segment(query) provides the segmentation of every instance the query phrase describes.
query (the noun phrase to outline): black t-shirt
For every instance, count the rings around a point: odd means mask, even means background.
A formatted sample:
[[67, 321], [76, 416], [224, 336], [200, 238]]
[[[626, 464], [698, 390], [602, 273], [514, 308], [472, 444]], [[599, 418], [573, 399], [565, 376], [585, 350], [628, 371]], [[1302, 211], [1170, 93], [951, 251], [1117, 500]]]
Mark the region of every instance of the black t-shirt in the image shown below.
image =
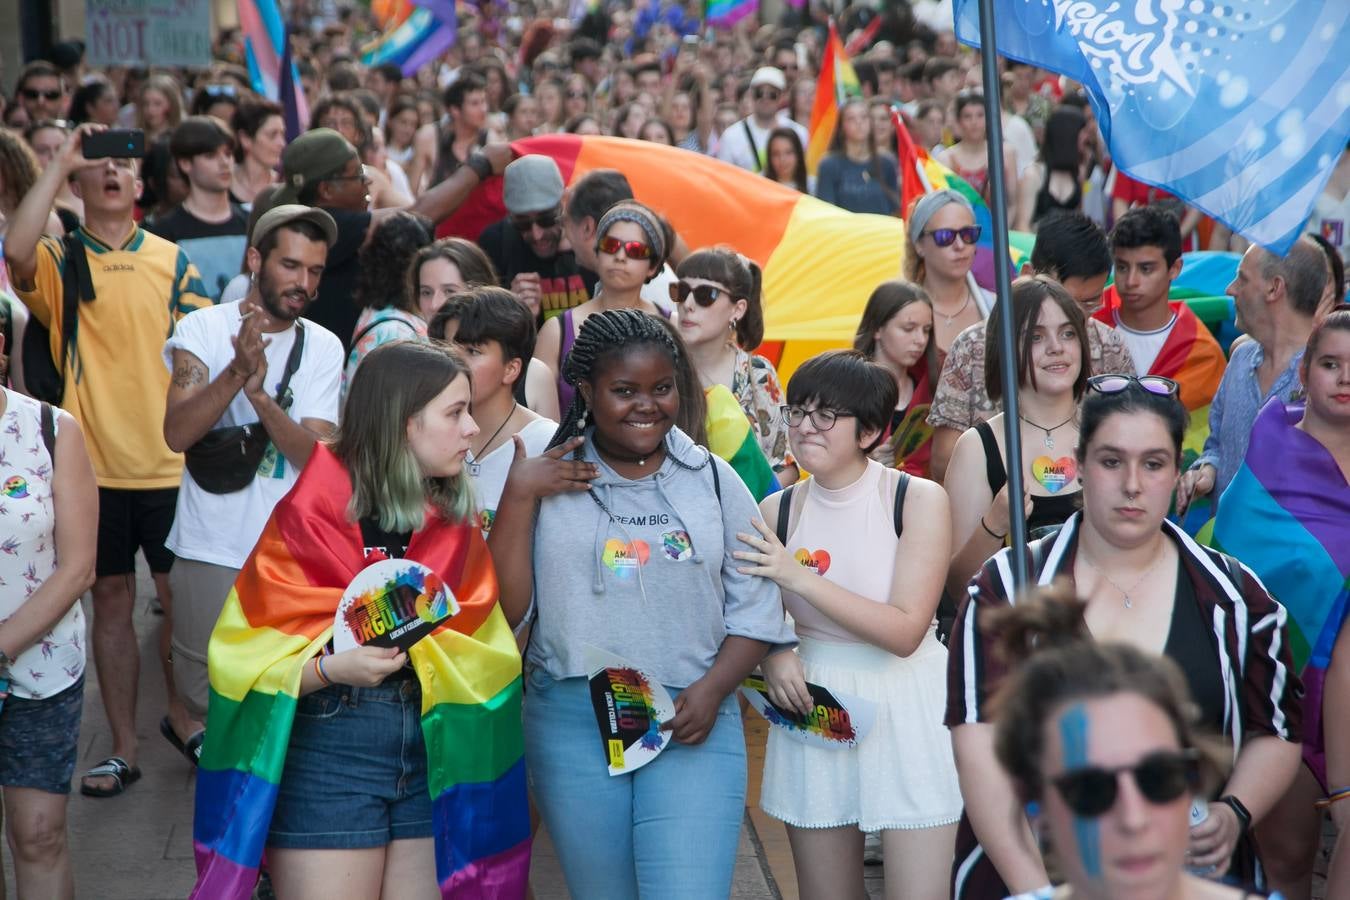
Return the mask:
[[388, 558], [404, 558], [411, 539], [411, 532], [389, 532], [380, 527], [377, 514], [360, 518], [359, 523], [362, 535], [365, 555], [369, 556], [373, 551], [383, 552]]
[[218, 302], [226, 284], [242, 271], [247, 239], [247, 214], [238, 204], [230, 203], [230, 218], [220, 223], [207, 222], [195, 216], [180, 205], [161, 216], [144, 222], [145, 229], [158, 236], [179, 245], [199, 271], [208, 296]]
[[338, 230], [337, 240], [328, 253], [326, 267], [320, 282], [317, 297], [305, 313], [306, 318], [332, 331], [343, 343], [345, 349], [349, 349], [361, 310], [354, 296], [358, 270], [358, 253], [365, 240], [371, 219], [370, 212], [324, 208], [335, 220]]
[[541, 298], [541, 311], [546, 318], [590, 300], [598, 280], [594, 274], [580, 267], [572, 250], [561, 251], [549, 259], [539, 258], [506, 218], [486, 227], [477, 241], [493, 263], [503, 286], [509, 289], [513, 278], [519, 273], [536, 273], [540, 276]]

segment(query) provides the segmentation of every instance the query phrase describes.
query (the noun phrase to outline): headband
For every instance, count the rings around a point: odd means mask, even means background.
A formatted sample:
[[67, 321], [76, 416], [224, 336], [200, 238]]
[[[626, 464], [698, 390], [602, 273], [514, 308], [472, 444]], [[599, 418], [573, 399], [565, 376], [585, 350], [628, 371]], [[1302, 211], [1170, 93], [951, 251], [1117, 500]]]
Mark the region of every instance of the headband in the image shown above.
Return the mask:
[[923, 232], [928, 222], [935, 213], [946, 205], [955, 203], [961, 206], [974, 216], [974, 209], [968, 199], [961, 194], [951, 189], [943, 189], [923, 195], [915, 205], [909, 220], [909, 229], [912, 239], [916, 241]]
[[653, 259], [663, 261], [665, 257], [664, 233], [660, 225], [653, 216], [641, 207], [620, 203], [609, 209], [602, 217], [597, 227], [597, 249], [600, 238], [604, 236], [612, 225], [617, 222], [630, 222], [638, 225], [642, 230], [653, 250]]

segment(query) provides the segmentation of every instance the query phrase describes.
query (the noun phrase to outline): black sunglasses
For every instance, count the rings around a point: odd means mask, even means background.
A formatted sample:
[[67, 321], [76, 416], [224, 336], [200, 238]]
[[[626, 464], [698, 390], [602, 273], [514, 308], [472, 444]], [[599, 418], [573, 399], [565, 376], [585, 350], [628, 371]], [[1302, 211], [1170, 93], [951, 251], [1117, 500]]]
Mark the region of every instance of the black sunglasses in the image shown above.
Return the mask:
[[1175, 800], [1189, 790], [1195, 790], [1199, 783], [1198, 752], [1192, 749], [1180, 751], [1159, 751], [1146, 756], [1133, 765], [1113, 768], [1088, 767], [1071, 770], [1050, 779], [1052, 784], [1075, 815], [1085, 818], [1097, 818], [1109, 811], [1117, 801], [1120, 773], [1129, 772], [1140, 793], [1153, 804], [1162, 804]]
[[978, 242], [982, 232], [982, 227], [977, 224], [956, 229], [946, 228], [935, 229], [923, 233], [930, 236], [937, 247], [949, 247], [958, 236], [965, 245], [973, 245]]
[[575, 90], [570, 90], [566, 92], [566, 99], [584, 99], [588, 96], [585, 91]]
[[519, 232], [527, 234], [536, 226], [547, 230], [556, 226], [561, 216], [560, 208], [530, 216], [510, 216], [511, 225]]
[[781, 96], [781, 92], [775, 88], [759, 88], [755, 90], [753, 95], [755, 100], [764, 99], [778, 100]]
[[24, 88], [21, 92], [25, 98], [31, 101], [41, 98], [51, 102], [58, 100], [63, 96], [62, 91], [58, 90], [52, 91], [40, 91], [36, 89], [28, 88]]
[[1170, 397], [1178, 393], [1178, 384], [1171, 379], [1161, 376], [1152, 375], [1138, 376], [1122, 374], [1103, 374], [1089, 377], [1087, 381], [1088, 388], [1102, 394], [1115, 394], [1126, 390], [1133, 384], [1137, 384], [1144, 390], [1154, 395]]
[[712, 285], [701, 285], [695, 286], [683, 281], [678, 281], [669, 286], [671, 301], [677, 305], [685, 302], [692, 295], [697, 305], [701, 307], [710, 307], [724, 294], [730, 294], [723, 288]]

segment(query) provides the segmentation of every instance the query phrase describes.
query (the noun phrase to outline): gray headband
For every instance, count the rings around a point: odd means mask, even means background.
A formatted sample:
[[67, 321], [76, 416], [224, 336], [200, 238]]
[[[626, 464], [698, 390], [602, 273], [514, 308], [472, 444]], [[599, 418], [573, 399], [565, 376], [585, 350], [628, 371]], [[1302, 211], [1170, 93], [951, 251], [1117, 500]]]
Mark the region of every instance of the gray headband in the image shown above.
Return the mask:
[[650, 215], [638, 208], [629, 205], [617, 204], [603, 215], [597, 227], [596, 233], [597, 249], [599, 241], [615, 222], [630, 222], [638, 225], [643, 231], [653, 251], [652, 260], [661, 262], [665, 256], [664, 235], [659, 223]]
[[951, 189], [942, 189], [925, 195], [916, 203], [909, 220], [909, 234], [916, 243], [932, 216], [939, 210], [948, 204], [955, 203], [961, 206], [974, 216], [973, 206], [965, 196]]

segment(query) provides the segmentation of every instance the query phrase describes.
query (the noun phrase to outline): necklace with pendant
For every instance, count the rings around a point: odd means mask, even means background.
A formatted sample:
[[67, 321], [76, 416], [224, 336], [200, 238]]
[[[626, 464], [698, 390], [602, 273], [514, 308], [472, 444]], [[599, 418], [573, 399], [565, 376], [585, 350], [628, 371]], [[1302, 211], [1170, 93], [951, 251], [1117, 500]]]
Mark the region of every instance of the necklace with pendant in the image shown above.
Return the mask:
[[1086, 561], [1123, 596], [1125, 609], [1133, 609], [1132, 594], [1156, 568], [1165, 554], [1159, 553], [1154, 561], [1137, 581], [1127, 590], [1121, 588], [1087, 553], [1080, 550]]
[[1019, 419], [1027, 424], [1044, 432], [1044, 446], [1050, 450], [1054, 450], [1055, 446], [1055, 441], [1053, 436], [1053, 432], [1071, 422], [1077, 415], [1076, 410], [1073, 414], [1062, 422], [1052, 427], [1048, 428], [1033, 421], [1024, 416], [1019, 413]]
[[970, 304], [972, 297], [971, 291], [967, 287], [966, 297], [964, 302], [955, 312], [950, 315], [938, 309], [934, 306], [934, 310], [944, 317], [946, 326], [951, 326], [956, 318], [962, 314]]
[[[513, 405], [507, 416], [483, 445], [484, 450], [490, 446], [510, 420], [515, 413], [519, 406], [518, 402], [513, 402]], [[481, 473], [481, 464], [476, 461], [474, 454], [470, 451], [467, 458], [469, 476], [476, 477]]]

